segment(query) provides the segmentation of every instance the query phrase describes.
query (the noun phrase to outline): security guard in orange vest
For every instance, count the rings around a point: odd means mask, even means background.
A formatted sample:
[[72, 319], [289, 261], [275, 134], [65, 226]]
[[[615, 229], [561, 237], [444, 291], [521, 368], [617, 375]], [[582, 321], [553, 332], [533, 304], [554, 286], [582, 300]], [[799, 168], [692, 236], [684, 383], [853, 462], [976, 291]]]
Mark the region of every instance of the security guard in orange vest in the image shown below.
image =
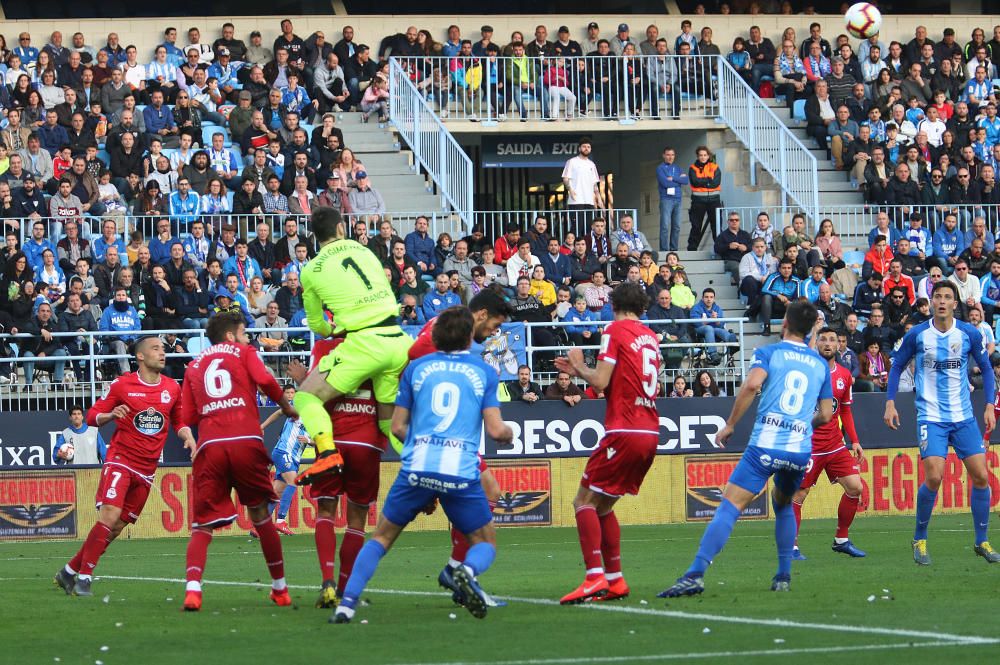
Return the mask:
[[715, 223], [716, 212], [721, 206], [721, 172], [717, 163], [711, 161], [713, 156], [706, 146], [699, 146], [696, 150], [696, 160], [689, 168], [688, 174], [691, 190], [691, 202], [689, 213], [691, 227], [687, 247], [688, 251], [698, 251], [707, 224], [711, 229], [713, 240], [718, 235]]

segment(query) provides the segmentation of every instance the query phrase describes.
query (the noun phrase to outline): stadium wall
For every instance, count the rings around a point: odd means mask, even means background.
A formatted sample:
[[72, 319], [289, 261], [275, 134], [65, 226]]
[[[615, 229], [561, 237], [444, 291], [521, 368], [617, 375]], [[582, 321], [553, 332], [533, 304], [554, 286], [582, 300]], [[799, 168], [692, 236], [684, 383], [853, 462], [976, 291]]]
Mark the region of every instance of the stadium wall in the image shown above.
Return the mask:
[[[383, 37], [403, 31], [410, 24], [430, 30], [437, 40], [444, 41], [448, 25], [459, 24], [464, 38], [475, 39], [481, 25], [488, 24], [494, 27], [494, 41], [505, 45], [514, 29], [525, 32], [525, 38], [530, 40], [534, 25], [545, 24], [552, 40], [559, 25], [567, 25], [576, 40], [584, 37], [586, 24], [595, 20], [601, 27], [603, 37], [612, 38], [616, 25], [623, 21], [631, 25], [631, 34], [637, 39], [643, 39], [647, 24], [656, 24], [661, 32], [671, 43], [679, 32], [680, 21], [687, 18], [692, 20], [696, 31], [705, 26], [712, 27], [715, 41], [726, 53], [736, 36], [745, 36], [750, 23], [760, 25], [764, 35], [775, 41], [786, 27], [794, 27], [799, 43], [808, 35], [808, 25], [814, 21], [822, 23], [824, 36], [831, 41], [845, 29], [841, 15], [762, 15], [755, 17], [744, 15], [667, 15], [663, 14], [595, 15], [554, 14], [548, 15], [469, 15], [453, 16], [405, 15], [292, 16], [296, 33], [304, 39], [316, 30], [324, 30], [329, 41], [338, 41], [341, 27], [348, 25], [354, 26], [359, 43], [366, 43], [375, 48]], [[259, 29], [267, 46], [280, 34], [279, 23], [285, 16], [224, 17], [220, 16], [193, 16], [188, 18], [170, 17], [116, 19], [111, 25], [106, 19], [74, 19], [18, 21], [0, 21], [0, 32], [6, 36], [9, 48], [17, 41], [11, 37], [23, 30], [31, 31], [34, 45], [40, 48], [52, 30], [61, 30], [67, 38], [75, 31], [83, 31], [89, 44], [99, 48], [110, 27], [121, 35], [123, 44], [134, 43], [140, 50], [140, 54], [150, 54], [154, 46], [161, 42], [164, 28], [172, 25], [180, 31], [179, 42], [184, 40], [187, 27], [198, 26], [204, 40], [210, 42], [220, 36], [221, 24], [228, 20], [235, 24], [237, 38], [247, 40], [251, 31]], [[989, 38], [993, 25], [1000, 23], [1000, 15], [895, 15], [888, 13], [883, 16], [882, 39], [906, 42], [912, 39], [916, 25], [927, 25], [932, 40], [940, 39], [941, 30], [947, 26], [955, 29], [959, 43], [965, 45], [974, 27], [982, 27]]]

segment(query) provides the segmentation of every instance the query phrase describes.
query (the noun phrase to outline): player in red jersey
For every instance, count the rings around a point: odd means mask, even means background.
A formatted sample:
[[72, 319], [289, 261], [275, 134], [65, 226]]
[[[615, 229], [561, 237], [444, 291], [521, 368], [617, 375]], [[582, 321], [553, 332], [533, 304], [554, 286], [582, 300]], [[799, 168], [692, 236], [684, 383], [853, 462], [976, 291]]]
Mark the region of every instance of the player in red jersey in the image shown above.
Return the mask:
[[232, 500], [232, 490], [236, 490], [240, 503], [245, 506], [257, 532], [272, 581], [271, 600], [280, 607], [292, 604], [285, 580], [280, 538], [270, 515], [270, 502], [277, 500], [269, 475], [270, 458], [264, 446], [256, 395], [259, 389], [278, 404], [285, 416], [297, 417], [296, 411], [287, 401], [280, 386], [264, 365], [255, 348], [249, 345], [243, 318], [237, 314], [221, 313], [209, 319], [206, 334], [212, 345], [187, 366], [183, 386], [183, 418], [185, 425], [198, 427], [198, 444], [191, 443], [193, 466], [193, 504], [192, 533], [187, 550], [185, 611], [199, 611], [202, 603], [201, 581], [214, 528], [231, 524], [237, 517], [237, 509]]
[[[1000, 355], [994, 354], [991, 358], [991, 365], [993, 369], [995, 377], [1000, 381]], [[1000, 391], [997, 391], [997, 397], [995, 398], [994, 409], [995, 418], [1000, 422]], [[985, 430], [983, 439], [984, 443], [984, 448], [987, 450], [990, 444], [990, 440], [993, 430], [987, 426]]]
[[136, 342], [134, 349], [139, 371], [122, 375], [112, 383], [105, 394], [87, 412], [88, 425], [99, 427], [116, 420], [116, 428], [104, 464], [96, 496], [98, 519], [81, 548], [66, 566], [56, 574], [54, 582], [67, 592], [79, 596], [91, 596], [92, 572], [110, 542], [118, 536], [127, 524], [133, 524], [138, 518], [147, 500], [161, 453], [166, 442], [169, 428], [173, 425], [186, 446], [194, 444], [191, 429], [181, 423], [181, 389], [175, 380], [161, 374], [166, 362], [166, 355], [162, 341], [155, 337], [145, 337]]
[[[499, 295], [492, 291], [482, 291], [471, 299], [468, 308], [472, 312], [474, 323], [474, 340], [481, 344], [497, 330], [513, 313], [507, 302]], [[458, 586], [453, 579], [453, 571], [460, 566], [465, 559], [469, 548], [468, 540], [462, 532], [453, 526], [451, 530], [452, 550], [447, 564], [438, 577], [439, 585], [452, 591], [456, 598], [461, 597]], [[408, 351], [410, 362], [437, 351], [432, 339], [432, 331], [437, 318], [427, 322]], [[494, 509], [501, 493], [501, 489], [495, 477], [488, 469], [485, 461], [480, 458], [480, 479], [491, 509]]]
[[589, 600], [612, 600], [626, 597], [630, 590], [623, 577], [620, 556], [620, 529], [613, 506], [625, 494], [636, 495], [655, 457], [659, 438], [659, 418], [655, 404], [661, 355], [656, 334], [638, 320], [648, 307], [648, 298], [644, 290], [635, 284], [626, 283], [617, 287], [610, 296], [615, 319], [604, 330], [596, 368], [587, 367], [581, 349], [571, 349], [566, 357], [555, 359], [558, 370], [583, 378], [597, 390], [605, 392], [607, 401], [604, 437], [589, 459], [581, 480], [581, 485], [573, 502], [581, 547], [586, 568], [586, 579], [579, 587], [562, 598], [561, 604], [579, 603]]
[[[317, 516], [315, 526], [315, 540], [322, 578], [321, 594], [316, 603], [317, 608], [334, 608], [352, 571], [355, 559], [364, 543], [366, 523], [370, 506], [377, 500], [380, 482], [380, 462], [388, 440], [378, 427], [377, 406], [370, 381], [365, 383], [354, 393], [325, 404], [331, 417], [337, 450], [343, 455], [344, 465], [341, 474], [319, 476], [309, 488], [310, 497], [317, 502]], [[337, 541], [334, 525], [340, 496], [347, 498], [347, 524], [339, 552], [340, 568], [337, 583], [334, 582], [334, 567], [337, 554]], [[313, 367], [343, 342], [343, 338], [317, 340], [312, 349], [311, 363]], [[287, 369], [287, 375], [299, 384], [308, 374], [302, 363], [292, 362]]]
[[[849, 370], [836, 362], [839, 345], [837, 332], [827, 327], [816, 332], [817, 352], [829, 362], [832, 386], [834, 410], [832, 418], [824, 424], [814, 429], [812, 437], [812, 454], [809, 466], [798, 491], [792, 499], [797, 531], [801, 521], [802, 504], [824, 470], [831, 483], [838, 483], [845, 489], [838, 508], [838, 525], [832, 547], [833, 551], [847, 554], [852, 557], [863, 557], [867, 555], [849, 540], [849, 529], [857, 512], [862, 489], [859, 465], [863, 458], [863, 450], [859, 442], [851, 409], [853, 378]], [[793, 560], [805, 560], [796, 542], [793, 551]], [[844, 432], [851, 443], [850, 451], [845, 447]]]

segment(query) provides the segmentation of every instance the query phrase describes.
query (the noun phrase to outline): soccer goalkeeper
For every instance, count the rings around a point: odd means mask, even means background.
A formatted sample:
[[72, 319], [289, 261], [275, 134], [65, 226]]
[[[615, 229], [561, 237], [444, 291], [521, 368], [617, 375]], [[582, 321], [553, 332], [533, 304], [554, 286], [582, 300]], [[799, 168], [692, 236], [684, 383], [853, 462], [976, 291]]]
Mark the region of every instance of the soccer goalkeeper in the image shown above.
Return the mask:
[[[297, 485], [309, 485], [318, 476], [339, 471], [343, 465], [343, 458], [336, 449], [331, 419], [324, 406], [326, 402], [353, 393], [367, 380], [372, 380], [378, 411], [379, 427], [398, 450], [401, 444], [389, 431], [401, 373], [408, 363], [408, 350], [413, 340], [397, 325], [398, 306], [383, 268], [374, 253], [359, 243], [346, 237], [346, 229], [340, 213], [330, 207], [314, 208], [311, 217], [312, 230], [320, 246], [318, 254], [302, 270], [303, 301], [309, 328], [320, 337], [345, 336], [345, 341], [320, 361], [301, 385], [293, 401], [302, 422], [317, 447], [317, 461], [297, 477]], [[334, 326], [325, 318], [325, 310], [333, 315]]]

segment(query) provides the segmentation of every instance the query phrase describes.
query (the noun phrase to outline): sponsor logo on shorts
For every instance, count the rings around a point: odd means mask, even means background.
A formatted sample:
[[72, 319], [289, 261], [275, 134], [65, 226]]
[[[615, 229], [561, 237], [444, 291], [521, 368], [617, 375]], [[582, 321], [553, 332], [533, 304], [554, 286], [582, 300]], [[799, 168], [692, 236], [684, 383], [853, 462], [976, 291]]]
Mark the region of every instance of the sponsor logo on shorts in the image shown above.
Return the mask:
[[145, 410], [138, 412], [133, 419], [133, 423], [137, 431], [142, 434], [149, 436], [154, 436], [163, 430], [166, 420], [164, 416], [153, 407], [150, 407]]
[[[707, 521], [712, 518], [721, 502], [726, 483], [739, 461], [740, 456], [714, 456], [708, 457], [685, 458], [686, 514], [686, 521]], [[741, 514], [741, 518], [764, 519], [768, 518], [768, 511], [767, 488], [754, 498]]]
[[506, 461], [501, 462], [491, 461], [489, 467], [499, 484], [501, 491], [494, 514], [494, 522], [498, 525], [530, 525], [532, 526], [552, 524], [551, 505], [552, 501], [551, 462], [546, 460], [520, 462]]
[[76, 474], [47, 473], [37, 474], [13, 474], [0, 474], [0, 540], [39, 540], [53, 538], [76, 538]]

